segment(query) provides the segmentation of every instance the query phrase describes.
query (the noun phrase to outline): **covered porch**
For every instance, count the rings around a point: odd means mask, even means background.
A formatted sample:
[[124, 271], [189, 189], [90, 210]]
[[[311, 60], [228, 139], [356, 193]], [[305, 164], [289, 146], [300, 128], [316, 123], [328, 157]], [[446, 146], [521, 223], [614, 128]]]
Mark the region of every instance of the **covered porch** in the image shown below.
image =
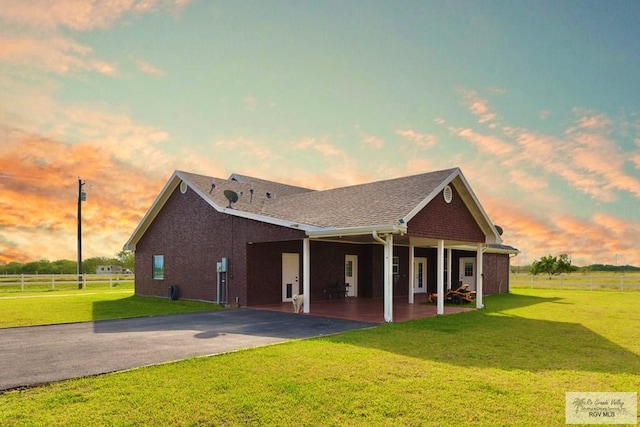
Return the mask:
[[[372, 298], [351, 297], [347, 298], [311, 301], [310, 310], [304, 314], [333, 318], [337, 318], [375, 323], [384, 323], [384, 298]], [[427, 303], [427, 294], [415, 294], [413, 303], [408, 302], [407, 296], [398, 296], [393, 298], [393, 322], [402, 322], [411, 320], [438, 316], [438, 309], [436, 303]], [[291, 302], [281, 302], [281, 303], [258, 305], [252, 305], [248, 308], [293, 313], [293, 306]], [[447, 304], [443, 314], [453, 314], [473, 310], [476, 305], [470, 304], [451, 305]]]

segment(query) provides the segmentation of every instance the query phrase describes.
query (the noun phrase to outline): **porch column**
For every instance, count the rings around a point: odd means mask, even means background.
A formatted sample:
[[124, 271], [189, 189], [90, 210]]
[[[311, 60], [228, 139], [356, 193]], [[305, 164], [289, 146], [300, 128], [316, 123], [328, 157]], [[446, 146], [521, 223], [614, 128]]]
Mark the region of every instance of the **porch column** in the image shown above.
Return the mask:
[[410, 240], [409, 251], [409, 285], [408, 283], [409, 288], [408, 292], [409, 298], [408, 303], [413, 305], [414, 301], [415, 278], [415, 274], [414, 267], [415, 269], [414, 260], [414, 254], [415, 248], [414, 244]]
[[303, 269], [302, 273], [303, 279], [303, 313], [309, 313], [310, 311], [309, 303], [310, 299], [310, 241], [308, 237], [303, 240]]
[[437, 250], [437, 314], [440, 315], [444, 314], [444, 240], [439, 240]]
[[479, 243], [477, 245], [476, 265], [477, 264], [476, 270], [477, 274], [476, 283], [476, 308], [480, 309], [484, 307], [483, 302], [483, 255], [484, 249], [483, 244]]
[[385, 237], [384, 254], [384, 318], [385, 322], [393, 322], [393, 235], [388, 233]]
[[452, 287], [452, 249], [448, 247], [447, 252], [447, 273], [448, 271], [447, 278], [447, 289], [451, 289]]

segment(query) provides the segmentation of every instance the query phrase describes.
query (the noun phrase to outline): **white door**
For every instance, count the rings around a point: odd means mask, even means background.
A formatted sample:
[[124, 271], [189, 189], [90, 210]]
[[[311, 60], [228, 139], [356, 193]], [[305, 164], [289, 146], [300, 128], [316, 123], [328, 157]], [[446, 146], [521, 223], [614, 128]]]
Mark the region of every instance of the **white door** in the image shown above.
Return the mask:
[[347, 296], [352, 297], [357, 296], [358, 274], [358, 257], [355, 255], [345, 255], [345, 283], [349, 285], [347, 288]]
[[[476, 258], [472, 257], [464, 257], [459, 259], [459, 269], [460, 279], [463, 283], [469, 285], [469, 290], [476, 290]], [[452, 284], [452, 288], [457, 288], [457, 284]]]
[[282, 253], [282, 301], [292, 301], [293, 295], [302, 293], [299, 284], [299, 254], [295, 253]]
[[426, 258], [415, 257], [414, 260], [414, 293], [426, 293], [426, 268], [427, 262]]

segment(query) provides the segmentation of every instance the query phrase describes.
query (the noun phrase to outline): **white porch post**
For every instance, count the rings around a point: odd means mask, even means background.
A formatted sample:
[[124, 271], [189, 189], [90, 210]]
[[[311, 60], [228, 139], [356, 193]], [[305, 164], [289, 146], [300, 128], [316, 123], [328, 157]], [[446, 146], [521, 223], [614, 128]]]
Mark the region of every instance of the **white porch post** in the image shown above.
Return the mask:
[[409, 285], [408, 283], [409, 288], [408, 293], [409, 291], [409, 298], [408, 303], [413, 305], [414, 301], [415, 277], [414, 253], [415, 249], [414, 245], [410, 239], [409, 252]]
[[452, 289], [452, 249], [448, 247], [447, 252], [447, 273], [448, 271], [447, 280], [447, 289]]
[[303, 313], [309, 313], [310, 311], [309, 303], [310, 299], [310, 241], [308, 237], [303, 240], [303, 273], [302, 271], [303, 279]]
[[385, 322], [393, 322], [393, 235], [388, 233], [385, 237], [384, 254], [384, 318]]
[[438, 240], [437, 257], [437, 314], [440, 315], [444, 314], [444, 240]]
[[476, 308], [480, 309], [484, 307], [483, 302], [483, 250], [484, 252], [483, 244], [478, 243], [477, 248], [476, 262], [477, 266], [476, 269], [477, 274], [476, 285]]

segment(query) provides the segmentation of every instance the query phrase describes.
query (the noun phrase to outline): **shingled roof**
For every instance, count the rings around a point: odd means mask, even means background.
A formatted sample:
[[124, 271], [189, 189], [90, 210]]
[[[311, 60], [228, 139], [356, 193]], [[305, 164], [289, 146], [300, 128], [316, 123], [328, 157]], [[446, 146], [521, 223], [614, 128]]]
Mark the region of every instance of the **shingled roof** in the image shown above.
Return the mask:
[[[486, 233], [496, 237], [496, 242], [500, 241], [499, 235], [473, 193], [458, 167], [444, 170], [357, 185], [318, 191], [233, 173], [228, 179], [212, 177], [181, 171], [175, 172], [124, 248], [134, 246], [174, 190], [180, 185], [184, 191], [190, 188], [217, 210], [232, 215], [304, 230], [311, 236], [315, 233], [341, 233], [347, 230], [391, 230], [401, 232], [406, 231], [406, 223], [449, 184], [454, 186]], [[238, 197], [236, 203], [230, 203], [224, 192], [233, 191]]]

